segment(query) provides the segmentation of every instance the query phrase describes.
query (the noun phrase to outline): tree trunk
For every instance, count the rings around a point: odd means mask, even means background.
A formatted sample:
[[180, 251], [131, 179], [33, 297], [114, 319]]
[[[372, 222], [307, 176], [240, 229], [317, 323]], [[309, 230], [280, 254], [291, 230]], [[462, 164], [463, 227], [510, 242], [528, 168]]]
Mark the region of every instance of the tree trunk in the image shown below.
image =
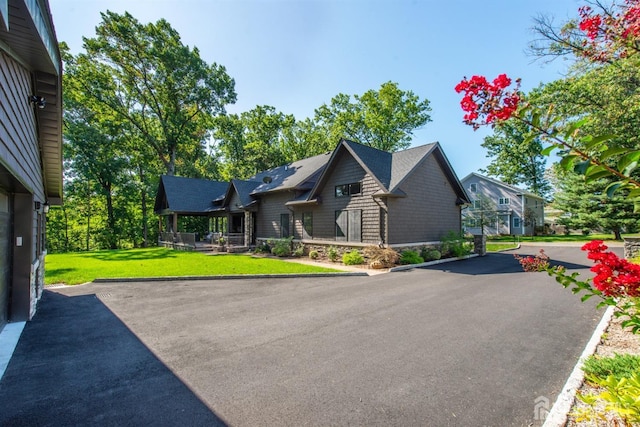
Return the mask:
[[91, 206], [91, 200], [90, 181], [88, 181], [87, 184], [87, 220], [86, 241], [86, 251], [90, 251], [90, 228]]
[[109, 228], [108, 233], [108, 241], [110, 249], [117, 249], [116, 228], [115, 218], [113, 206], [113, 201], [111, 187], [111, 183], [104, 185], [104, 189], [106, 193], [107, 215], [108, 215], [107, 222]]
[[147, 202], [147, 198], [146, 189], [143, 184], [143, 187], [141, 197], [142, 220], [143, 232], [143, 238], [142, 247], [148, 247], [148, 221]]
[[[142, 239], [141, 247], [145, 248], [148, 247], [148, 210], [147, 203], [146, 180], [145, 171], [143, 165], [140, 163], [138, 166], [138, 170], [140, 186], [140, 191], [142, 222]], [[138, 243], [134, 241], [134, 246]]]
[[618, 228], [614, 229], [613, 230], [614, 236], [614, 240], [622, 240], [621, 234], [621, 230]]
[[65, 252], [69, 252], [69, 244], [68, 229], [69, 227], [68, 222], [68, 218], [65, 205], [63, 203], [62, 208], [63, 215], [64, 221], [64, 232], [65, 236], [64, 243], [64, 248]]
[[170, 157], [169, 162], [167, 166], [167, 175], [172, 176], [175, 174], [176, 151], [176, 148], [171, 148], [170, 151]]

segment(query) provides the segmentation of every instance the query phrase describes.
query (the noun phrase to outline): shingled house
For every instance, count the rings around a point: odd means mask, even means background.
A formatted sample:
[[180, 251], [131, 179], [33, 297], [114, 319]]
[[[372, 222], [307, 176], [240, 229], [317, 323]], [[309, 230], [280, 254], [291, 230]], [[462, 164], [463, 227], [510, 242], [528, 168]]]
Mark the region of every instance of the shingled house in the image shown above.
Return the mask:
[[[533, 235], [537, 227], [544, 226], [544, 208], [545, 200], [540, 196], [498, 180], [476, 173], [471, 173], [461, 181], [471, 198], [471, 204], [463, 212], [465, 230], [471, 234], [508, 235]], [[482, 224], [478, 219], [478, 209], [487, 209], [492, 212], [487, 213], [492, 219], [489, 224]], [[484, 203], [480, 202], [484, 199]]]
[[62, 129], [61, 79], [62, 67], [58, 45], [47, 0], [0, 0], [0, 233], [0, 332], [7, 321], [18, 322], [30, 319], [35, 312], [37, 302], [43, 290], [45, 243], [45, 216], [49, 205], [62, 203]]
[[[246, 180], [233, 180], [229, 183], [211, 183], [216, 191], [196, 192], [185, 187], [201, 185], [198, 180], [163, 176], [156, 200], [156, 212], [161, 215], [181, 215], [185, 209], [177, 203], [190, 191], [199, 194], [201, 207], [198, 214], [226, 218], [226, 234], [241, 237], [241, 245], [250, 246], [260, 241], [291, 236], [305, 244], [324, 245], [341, 245], [354, 247], [383, 244], [392, 247], [416, 246], [437, 242], [450, 231], [458, 232], [461, 228], [461, 206], [470, 200], [438, 143], [429, 144], [394, 153], [390, 153], [343, 139], [332, 152], [305, 159], [262, 172]], [[166, 180], [178, 182], [184, 189], [177, 198], [167, 192]], [[223, 184], [227, 188], [223, 197], [218, 193]]]

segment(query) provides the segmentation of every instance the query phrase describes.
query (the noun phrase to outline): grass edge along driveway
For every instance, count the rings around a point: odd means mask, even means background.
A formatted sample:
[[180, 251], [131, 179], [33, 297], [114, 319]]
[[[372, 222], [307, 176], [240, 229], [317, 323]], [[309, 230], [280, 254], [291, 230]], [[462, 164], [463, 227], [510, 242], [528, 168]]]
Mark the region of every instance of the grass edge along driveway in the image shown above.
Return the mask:
[[148, 248], [144, 249], [111, 250], [56, 254], [47, 254], [45, 261], [45, 285], [61, 283], [72, 285], [90, 282], [97, 278], [123, 278], [146, 277], [227, 275], [252, 274], [285, 274], [331, 272], [339, 271], [333, 269], [287, 262], [271, 258], [255, 257], [247, 255], [207, 255], [198, 252], [180, 251], [164, 248]]

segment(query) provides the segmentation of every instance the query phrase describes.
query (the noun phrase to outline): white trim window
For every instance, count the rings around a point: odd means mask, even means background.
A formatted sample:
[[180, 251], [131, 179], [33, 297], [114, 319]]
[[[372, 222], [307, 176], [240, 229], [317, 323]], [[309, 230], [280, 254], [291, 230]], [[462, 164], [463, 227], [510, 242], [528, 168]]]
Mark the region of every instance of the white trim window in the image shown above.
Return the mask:
[[520, 223], [520, 218], [518, 217], [514, 217], [513, 220], [513, 227], [516, 229], [520, 228], [521, 224]]
[[502, 197], [500, 198], [499, 199], [499, 205], [509, 205], [510, 203], [510, 199], [507, 197]]
[[477, 183], [471, 183], [469, 188], [471, 192], [476, 193], [477, 191]]

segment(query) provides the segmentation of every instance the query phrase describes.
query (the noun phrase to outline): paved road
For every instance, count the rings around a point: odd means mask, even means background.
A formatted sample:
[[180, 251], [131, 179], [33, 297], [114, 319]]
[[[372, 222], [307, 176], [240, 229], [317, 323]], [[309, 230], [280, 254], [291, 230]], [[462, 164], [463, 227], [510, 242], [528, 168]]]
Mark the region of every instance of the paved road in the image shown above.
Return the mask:
[[[509, 252], [421, 269], [369, 277], [94, 284], [46, 291], [36, 320], [28, 323], [0, 385], [0, 425], [231, 425], [238, 426], [327, 425], [396, 426], [535, 426], [534, 406], [540, 395], [554, 401], [601, 316], [592, 303], [584, 304], [544, 273], [523, 273]], [[552, 247], [547, 254], [571, 268], [584, 269], [588, 261], [577, 248]], [[525, 247], [520, 252], [536, 253], [536, 247]]]

